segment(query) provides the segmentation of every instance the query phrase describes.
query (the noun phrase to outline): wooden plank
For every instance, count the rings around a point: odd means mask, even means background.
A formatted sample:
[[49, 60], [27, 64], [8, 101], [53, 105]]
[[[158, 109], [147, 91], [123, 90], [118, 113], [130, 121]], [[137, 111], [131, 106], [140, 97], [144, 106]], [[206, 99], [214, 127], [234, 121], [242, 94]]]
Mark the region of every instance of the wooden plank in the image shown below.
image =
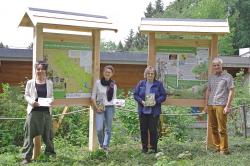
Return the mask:
[[74, 105], [83, 106], [89, 106], [90, 104], [90, 99], [88, 98], [69, 98], [67, 99], [55, 99], [53, 105], [54, 106], [70, 106]]
[[189, 39], [173, 40], [168, 40], [156, 39], [156, 46], [181, 46], [198, 47], [208, 47], [209, 49], [211, 42], [211, 40], [207, 40], [201, 39], [203, 40], [197, 39]]
[[[93, 38], [93, 42], [92, 61], [93, 66], [92, 67], [93, 71], [92, 73], [93, 75], [92, 84], [93, 86], [97, 79], [99, 79], [100, 71], [100, 30], [93, 30], [92, 33]], [[93, 150], [97, 149], [97, 138], [96, 131], [95, 116], [95, 112], [91, 106], [90, 107], [89, 125], [89, 150], [91, 151], [95, 151]]]
[[49, 41], [66, 42], [74, 42], [88, 44], [91, 46], [92, 44], [92, 38], [91, 36], [83, 35], [66, 34], [57, 33], [53, 33], [45, 32], [44, 35], [44, 41]]
[[167, 98], [165, 102], [163, 104], [169, 105], [182, 106], [188, 106], [192, 107], [193, 106], [200, 107], [204, 107], [205, 105], [205, 99], [175, 99]]
[[62, 116], [61, 114], [58, 120], [59, 121], [53, 120], [53, 131], [55, 134], [61, 125], [63, 119], [65, 115], [66, 112], [67, 114], [68, 106], [65, 106], [62, 112]]
[[156, 65], [156, 51], [155, 49], [156, 45], [155, 34], [156, 33], [152, 32], [148, 34], [148, 54], [147, 65], [154, 66]]
[[34, 27], [34, 31], [33, 36], [34, 34], [33, 41], [33, 66], [32, 75], [34, 79], [35, 77], [35, 63], [39, 60], [43, 60], [43, 29], [42, 25], [39, 25], [38, 23], [38, 25]]
[[32, 160], [36, 160], [38, 157], [41, 151], [41, 135], [34, 137], [33, 140], [34, 145], [33, 152]]

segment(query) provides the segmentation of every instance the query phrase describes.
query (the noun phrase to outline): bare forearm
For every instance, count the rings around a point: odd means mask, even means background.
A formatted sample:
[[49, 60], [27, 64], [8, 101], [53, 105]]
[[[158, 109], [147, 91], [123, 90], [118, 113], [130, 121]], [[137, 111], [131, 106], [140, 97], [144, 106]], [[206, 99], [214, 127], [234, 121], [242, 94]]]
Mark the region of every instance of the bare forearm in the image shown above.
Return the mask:
[[205, 102], [205, 106], [208, 106], [208, 102], [210, 93], [210, 90], [207, 89], [206, 91]]
[[227, 102], [226, 106], [229, 107], [231, 106], [231, 103], [233, 99], [234, 93], [234, 89], [230, 89]]

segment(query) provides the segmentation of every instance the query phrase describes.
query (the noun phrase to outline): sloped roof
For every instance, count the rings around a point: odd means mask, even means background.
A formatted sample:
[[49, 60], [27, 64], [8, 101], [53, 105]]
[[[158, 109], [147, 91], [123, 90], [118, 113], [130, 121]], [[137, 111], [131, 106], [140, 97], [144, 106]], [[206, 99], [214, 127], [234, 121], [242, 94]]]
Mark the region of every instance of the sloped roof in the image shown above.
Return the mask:
[[29, 27], [33, 27], [39, 24], [43, 25], [44, 28], [55, 29], [71, 30], [82, 31], [88, 31], [94, 29], [106, 30], [110, 30], [117, 31], [117, 29], [115, 25], [105, 16], [88, 14], [71, 12], [54, 10], [45, 9], [33, 8], [30, 7], [25, 13], [22, 18], [19, 24], [19, 26]]
[[229, 33], [229, 25], [227, 20], [219, 19], [186, 19], [166, 18], [142, 18], [141, 21], [140, 28], [139, 26], [139, 31], [144, 32], [162, 32], [171, 34], [172, 33], [176, 34], [177, 33], [193, 33], [218, 34], [222, 34]]

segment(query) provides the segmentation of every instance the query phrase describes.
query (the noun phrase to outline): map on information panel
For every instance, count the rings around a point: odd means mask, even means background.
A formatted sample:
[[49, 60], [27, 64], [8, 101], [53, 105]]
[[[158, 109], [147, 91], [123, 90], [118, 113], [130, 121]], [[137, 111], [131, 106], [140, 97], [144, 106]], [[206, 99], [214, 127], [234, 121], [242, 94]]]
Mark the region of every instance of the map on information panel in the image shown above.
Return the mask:
[[48, 75], [53, 82], [54, 88], [54, 98], [60, 99], [61, 98], [85, 98], [90, 97], [91, 89], [92, 65], [92, 54], [91, 49], [89, 45], [80, 43], [62, 42], [44, 41], [44, 56], [49, 64]]
[[182, 47], [163, 46], [159, 46], [155, 49], [157, 49], [157, 63], [158, 77], [164, 84], [167, 89], [170, 98], [189, 99], [201, 99], [205, 98], [205, 94], [207, 81], [208, 69], [208, 56], [209, 50], [208, 48]]

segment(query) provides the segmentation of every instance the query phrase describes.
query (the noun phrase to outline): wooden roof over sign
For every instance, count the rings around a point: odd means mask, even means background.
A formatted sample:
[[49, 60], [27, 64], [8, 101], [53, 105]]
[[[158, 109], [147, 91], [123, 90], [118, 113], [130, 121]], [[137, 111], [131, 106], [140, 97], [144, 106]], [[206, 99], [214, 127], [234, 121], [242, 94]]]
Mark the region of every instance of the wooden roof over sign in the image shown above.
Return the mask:
[[228, 33], [230, 32], [229, 27], [228, 21], [223, 19], [186, 19], [166, 18], [143, 18], [142, 17], [141, 22], [139, 29], [142, 32], [159, 32], [171, 34], [185, 33], [190, 34], [188, 33], [195, 34], [223, 34]]
[[19, 26], [29, 27], [33, 27], [39, 24], [43, 26], [44, 28], [53, 29], [69, 30], [76, 31], [90, 31], [94, 29], [106, 30], [110, 30], [117, 31], [117, 29], [115, 25], [105, 16], [88, 14], [71, 12], [45, 9], [33, 8], [28, 8], [21, 20]]

